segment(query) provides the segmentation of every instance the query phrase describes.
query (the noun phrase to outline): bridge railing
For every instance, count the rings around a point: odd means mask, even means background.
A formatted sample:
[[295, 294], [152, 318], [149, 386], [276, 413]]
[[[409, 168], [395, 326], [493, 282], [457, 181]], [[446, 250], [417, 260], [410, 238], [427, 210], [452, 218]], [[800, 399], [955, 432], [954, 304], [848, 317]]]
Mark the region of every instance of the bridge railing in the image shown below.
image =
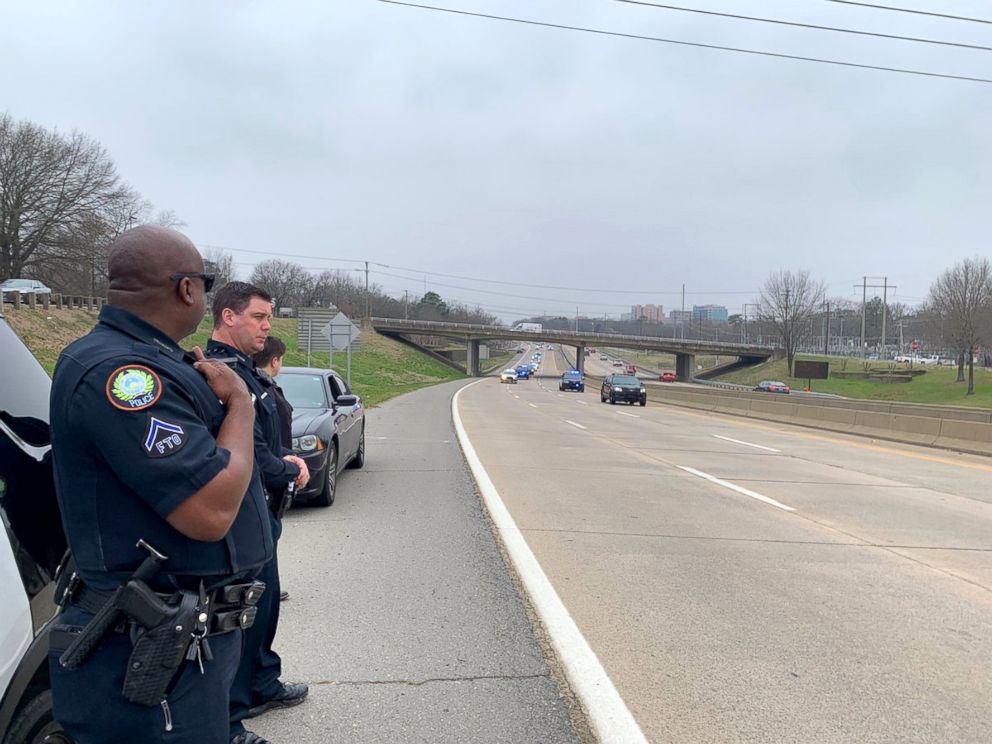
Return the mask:
[[667, 339], [662, 337], [604, 333], [598, 332], [579, 332], [549, 329], [538, 332], [532, 331], [518, 331], [506, 326], [398, 319], [370, 317], [372, 323], [427, 331], [431, 330], [468, 333], [473, 332], [485, 333], [516, 334], [513, 338], [524, 339], [529, 337], [550, 336], [569, 339], [578, 342], [604, 342], [615, 345], [619, 342], [652, 343], [684, 348], [688, 351], [696, 351], [698, 347], [725, 349], [737, 353], [748, 350], [763, 353], [772, 352], [775, 347], [771, 345], [741, 344], [730, 342], [699, 340]]

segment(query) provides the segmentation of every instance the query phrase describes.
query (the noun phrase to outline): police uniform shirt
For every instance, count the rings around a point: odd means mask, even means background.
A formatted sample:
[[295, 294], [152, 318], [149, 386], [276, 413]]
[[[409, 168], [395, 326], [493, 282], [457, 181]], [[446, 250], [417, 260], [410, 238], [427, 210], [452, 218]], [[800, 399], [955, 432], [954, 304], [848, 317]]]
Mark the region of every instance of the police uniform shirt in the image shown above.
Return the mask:
[[203, 542], [186, 537], [165, 521], [169, 514], [225, 468], [231, 454], [215, 442], [226, 412], [202, 375], [192, 366], [196, 359], [155, 327], [119, 307], [103, 306], [97, 326], [86, 336], [72, 343], [61, 353], [53, 378], [51, 408], [54, 473], [66, 533], [82, 578], [95, 589], [113, 589], [131, 574], [146, 555], [135, 543], [142, 538], [169, 557], [156, 584], [171, 576], [173, 585], [193, 585], [204, 577], [211, 586], [225, 583], [229, 578], [253, 575], [274, 553], [264, 495], [257, 473], [252, 479], [231, 528], [220, 542]]
[[292, 450], [283, 446], [277, 402], [271, 386], [271, 379], [256, 369], [255, 361], [227, 344], [211, 339], [205, 351], [207, 357], [221, 359], [230, 364], [234, 370], [244, 381], [255, 398], [255, 460], [261, 474], [263, 485], [267, 490], [275, 492], [285, 488], [301, 473], [298, 466], [281, 458], [286, 455], [293, 454]]

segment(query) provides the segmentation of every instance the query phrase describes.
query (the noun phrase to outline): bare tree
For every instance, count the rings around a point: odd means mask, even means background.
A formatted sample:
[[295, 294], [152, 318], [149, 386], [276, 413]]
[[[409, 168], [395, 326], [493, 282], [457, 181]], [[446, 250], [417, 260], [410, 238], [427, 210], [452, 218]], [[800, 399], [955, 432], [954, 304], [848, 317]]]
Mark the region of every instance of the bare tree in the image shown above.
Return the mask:
[[807, 271], [780, 270], [769, 275], [761, 292], [759, 312], [759, 319], [773, 326], [785, 350], [789, 376], [792, 376], [794, 357], [797, 349], [813, 335], [811, 319], [820, 310], [825, 294], [825, 284], [821, 281], [813, 281]]
[[967, 395], [974, 395], [974, 349], [989, 339], [990, 314], [992, 310], [992, 265], [987, 258], [977, 257], [965, 260], [946, 270], [931, 286], [928, 298], [928, 307], [932, 314], [940, 319], [945, 336], [959, 351], [959, 382], [963, 376], [963, 363], [968, 362], [968, 384]]
[[137, 208], [137, 194], [121, 182], [112, 161], [100, 145], [79, 132], [63, 135], [28, 122], [16, 122], [6, 113], [0, 116], [0, 280], [32, 271], [57, 270], [77, 269], [81, 251], [85, 255], [87, 267], [92, 264], [94, 244], [86, 240], [86, 236], [99, 242], [119, 224], [121, 215]]
[[219, 287], [237, 278], [234, 266], [233, 257], [221, 248], [209, 247], [203, 253], [203, 258], [206, 271], [211, 272], [215, 274], [215, 284]]
[[278, 307], [298, 307], [307, 304], [314, 280], [311, 274], [299, 264], [278, 259], [270, 259], [257, 264], [250, 277], [250, 282], [268, 291], [273, 297]]

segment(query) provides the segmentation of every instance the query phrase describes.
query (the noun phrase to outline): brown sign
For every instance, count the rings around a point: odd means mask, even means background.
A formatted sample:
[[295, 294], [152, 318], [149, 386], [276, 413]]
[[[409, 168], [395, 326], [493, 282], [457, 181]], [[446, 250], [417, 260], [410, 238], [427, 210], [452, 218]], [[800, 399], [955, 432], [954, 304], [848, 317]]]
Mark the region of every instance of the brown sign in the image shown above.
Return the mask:
[[828, 370], [829, 362], [807, 361], [797, 361], [794, 362], [794, 378], [811, 380], [816, 379], [828, 379]]

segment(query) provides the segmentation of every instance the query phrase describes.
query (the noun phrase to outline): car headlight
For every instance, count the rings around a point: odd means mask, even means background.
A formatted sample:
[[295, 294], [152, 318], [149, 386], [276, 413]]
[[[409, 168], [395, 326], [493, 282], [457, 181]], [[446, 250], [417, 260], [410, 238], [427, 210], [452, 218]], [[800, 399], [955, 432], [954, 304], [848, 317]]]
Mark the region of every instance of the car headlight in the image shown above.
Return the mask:
[[620, 386], [614, 386], [613, 389], [616, 392], [622, 392], [622, 389], [624, 389]]
[[319, 438], [315, 435], [306, 435], [299, 438], [293, 442], [293, 448], [305, 452], [311, 452], [317, 450], [323, 449], [323, 444]]

